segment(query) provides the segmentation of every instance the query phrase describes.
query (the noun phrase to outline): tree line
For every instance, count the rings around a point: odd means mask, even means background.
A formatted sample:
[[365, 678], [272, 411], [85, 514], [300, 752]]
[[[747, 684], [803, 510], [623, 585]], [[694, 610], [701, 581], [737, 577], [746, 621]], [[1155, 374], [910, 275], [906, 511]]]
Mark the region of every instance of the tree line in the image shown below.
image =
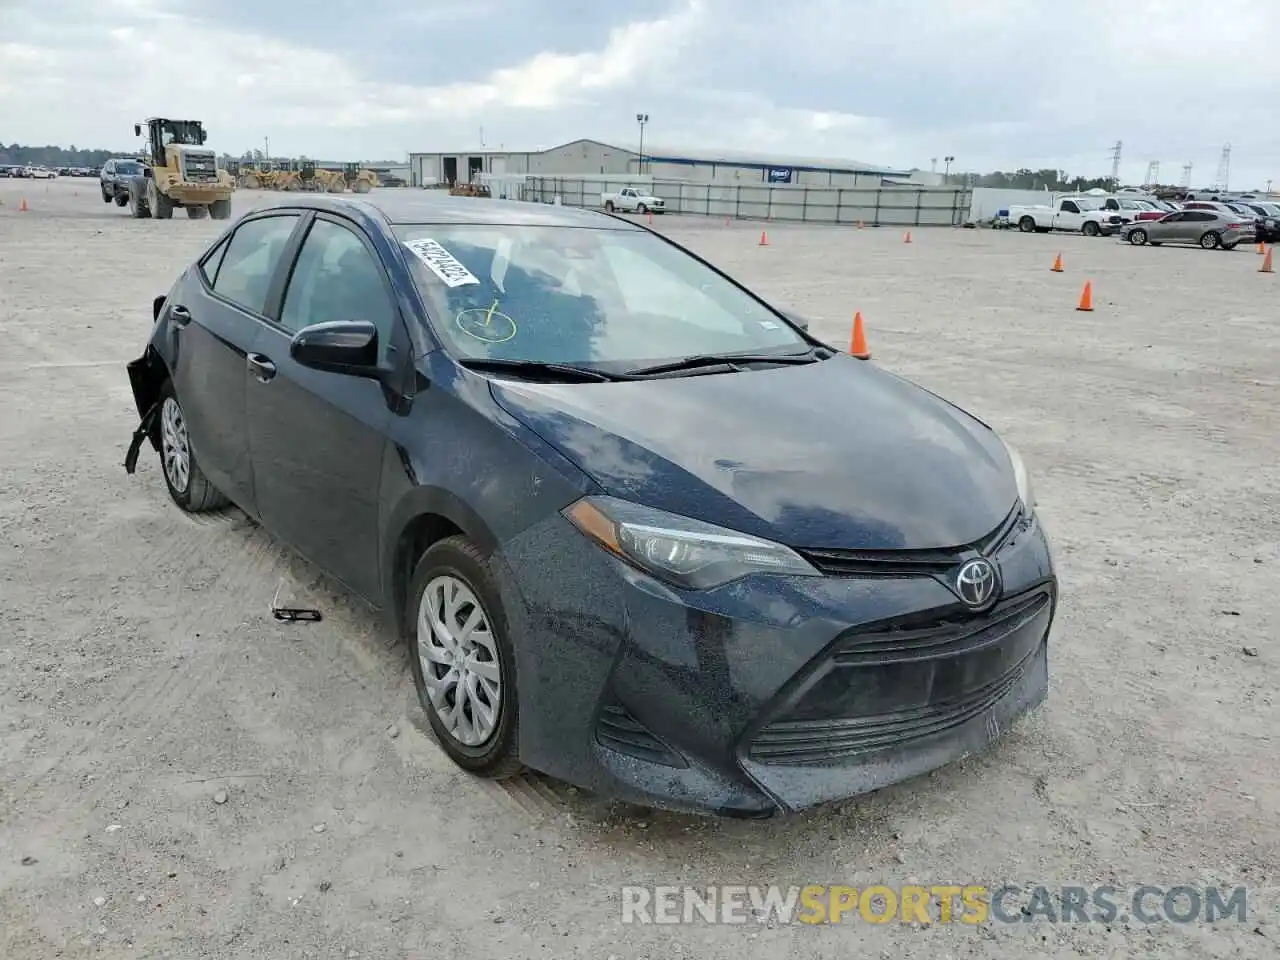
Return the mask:
[[43, 166], [51, 168], [74, 167], [99, 168], [111, 157], [132, 155], [132, 151], [117, 151], [102, 149], [82, 149], [72, 145], [66, 148], [52, 145], [38, 146], [14, 143], [6, 145], [0, 140], [0, 166]]

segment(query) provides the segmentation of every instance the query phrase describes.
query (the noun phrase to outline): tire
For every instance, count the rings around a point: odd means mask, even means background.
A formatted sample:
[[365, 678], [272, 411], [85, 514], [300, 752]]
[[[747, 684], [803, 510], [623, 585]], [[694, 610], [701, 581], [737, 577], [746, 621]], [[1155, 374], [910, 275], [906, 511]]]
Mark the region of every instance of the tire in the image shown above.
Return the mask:
[[1233, 250], [1237, 247], [1238, 243], [1233, 243], [1229, 244], [1224, 244], [1219, 248], [1225, 251], [1229, 251]]
[[[496, 779], [514, 776], [524, 768], [518, 757], [518, 712], [514, 653], [508, 635], [506, 619], [498, 593], [479, 550], [464, 536], [453, 536], [433, 544], [419, 560], [412, 576], [405, 614], [411, 668], [418, 699], [443, 750], [459, 767], [479, 776]], [[458, 668], [447, 664], [452, 657], [430, 624], [433, 614], [438, 623], [450, 622], [451, 632], [457, 632], [460, 621], [472, 617], [478, 611], [488, 631], [475, 627], [469, 636], [484, 638], [478, 641], [469, 640], [464, 661], [470, 669], [486, 664], [485, 675], [476, 672], [449, 687], [448, 679]], [[454, 710], [458, 689], [467, 689], [466, 679], [473, 677], [479, 698], [469, 699], [461, 714], [464, 725], [480, 720], [480, 727], [466, 726], [457, 736], [441, 714]], [[496, 710], [490, 719], [475, 710], [476, 704], [493, 706], [496, 698]], [[452, 612], [441, 605], [451, 597], [462, 605]], [[430, 671], [432, 686], [423, 671]], [[496, 676], [498, 687], [489, 685]]]
[[148, 205], [152, 212], [152, 216], [157, 219], [172, 219], [174, 207], [171, 200], [159, 191], [154, 179], [148, 179], [147, 183]]
[[1088, 221], [1083, 224], [1082, 229], [1083, 234], [1088, 237], [1095, 237], [1099, 235], [1100, 230], [1098, 224], [1093, 221]]
[[128, 198], [128, 202], [132, 216], [137, 219], [150, 218], [151, 212], [146, 202], [145, 198], [141, 197], [136, 187], [131, 185], [129, 188]]
[[231, 212], [231, 200], [228, 198], [213, 201], [209, 206], [209, 214], [212, 219], [219, 220], [225, 220], [230, 218]]
[[1128, 239], [1132, 245], [1145, 245], [1148, 240], [1147, 232], [1143, 229], [1135, 229], [1130, 232]]
[[195, 205], [184, 208], [189, 219], [205, 219], [208, 215], [208, 207], [201, 205]]
[[1202, 248], [1211, 250], [1217, 248], [1221, 243], [1220, 235], [1215, 231], [1208, 231], [1199, 239], [1199, 244]]
[[102, 189], [102, 198], [104, 203], [108, 203], [112, 202], [113, 198], [112, 194], [107, 191], [106, 189]]
[[171, 381], [166, 381], [160, 392], [161, 409], [156, 428], [160, 445], [161, 468], [170, 497], [179, 508], [188, 513], [200, 513], [226, 507], [230, 501], [215, 488], [204, 475], [191, 448], [184, 415]]
[[637, 209], [637, 214], [644, 215], [648, 213], [648, 207], [643, 203], [639, 203]]
[[613, 201], [606, 201], [605, 206], [605, 210], [610, 213], [614, 212], [615, 208]]
[[128, 205], [129, 201], [129, 197], [127, 194], [117, 193], [113, 199], [118, 207], [124, 207]]
[[1019, 231], [1025, 233], [1036, 232], [1036, 221], [1030, 216], [1024, 216], [1019, 220], [1018, 227]]

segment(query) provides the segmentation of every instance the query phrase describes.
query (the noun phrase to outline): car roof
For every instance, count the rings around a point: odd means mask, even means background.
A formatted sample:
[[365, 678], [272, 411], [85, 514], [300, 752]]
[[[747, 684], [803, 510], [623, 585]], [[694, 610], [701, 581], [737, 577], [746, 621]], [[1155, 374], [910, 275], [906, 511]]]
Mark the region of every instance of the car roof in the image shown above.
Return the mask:
[[339, 213], [363, 215], [395, 225], [423, 224], [572, 227], [627, 231], [642, 231], [639, 226], [601, 212], [559, 205], [500, 199], [450, 196], [442, 191], [411, 189], [390, 189], [356, 199], [326, 195], [296, 196], [269, 204], [265, 209], [280, 207], [302, 208]]

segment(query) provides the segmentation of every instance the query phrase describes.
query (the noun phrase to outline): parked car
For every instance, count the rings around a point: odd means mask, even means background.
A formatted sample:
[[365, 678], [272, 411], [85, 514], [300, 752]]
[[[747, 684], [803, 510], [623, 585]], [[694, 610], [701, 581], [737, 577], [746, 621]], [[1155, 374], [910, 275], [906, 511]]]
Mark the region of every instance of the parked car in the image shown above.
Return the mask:
[[407, 640], [417, 697], [444, 752], [465, 770], [496, 778], [529, 766], [592, 790], [658, 806], [758, 817], [875, 789], [982, 749], [1046, 696], [1048, 638], [1059, 594], [1054, 564], [1022, 459], [979, 419], [887, 370], [824, 345], [797, 319], [661, 234], [597, 211], [392, 191], [359, 200], [300, 193], [244, 215], [155, 299], [149, 343], [127, 368], [140, 420], [124, 464], [131, 473], [148, 439], [173, 503], [192, 513], [232, 503], [380, 609]]
[[1120, 232], [1120, 239], [1135, 245], [1149, 244], [1156, 247], [1164, 243], [1186, 243], [1197, 244], [1206, 249], [1234, 249], [1240, 242], [1253, 241], [1255, 230], [1253, 223], [1231, 211], [1191, 208], [1169, 214], [1158, 221], [1138, 221], [1125, 225]]
[[606, 211], [635, 212], [642, 214], [650, 212], [660, 214], [665, 212], [665, 201], [649, 192], [630, 187], [626, 187], [619, 191], [601, 193], [601, 203]]
[[1270, 243], [1280, 239], [1280, 204], [1257, 200], [1241, 201], [1240, 205], [1249, 208], [1258, 216], [1258, 241]]
[[1103, 201], [1101, 209], [1111, 214], [1118, 215], [1121, 222], [1125, 223], [1137, 220], [1153, 220], [1160, 219], [1167, 211], [1161, 211], [1154, 205], [1153, 201], [1146, 198], [1126, 197], [1108, 197]]
[[1022, 232], [1046, 232], [1055, 230], [1081, 232], [1088, 236], [1108, 235], [1119, 228], [1123, 222], [1117, 212], [1102, 210], [1103, 199], [1091, 196], [1061, 197], [1055, 205], [1011, 205], [1008, 209], [1008, 220]]
[[34, 166], [28, 165], [24, 170], [23, 176], [34, 179], [55, 179], [57, 176], [57, 172], [44, 166], [38, 165]]

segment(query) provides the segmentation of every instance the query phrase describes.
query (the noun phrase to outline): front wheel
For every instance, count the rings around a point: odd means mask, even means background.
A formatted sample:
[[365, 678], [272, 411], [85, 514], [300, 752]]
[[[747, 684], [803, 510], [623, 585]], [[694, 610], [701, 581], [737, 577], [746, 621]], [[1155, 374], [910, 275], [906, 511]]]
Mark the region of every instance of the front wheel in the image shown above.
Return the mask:
[[637, 212], [641, 215], [644, 215], [648, 213], [648, 209], [645, 203], [640, 203], [637, 208]]
[[171, 381], [167, 381], [161, 391], [161, 406], [158, 421], [160, 456], [167, 489], [171, 498], [178, 507], [187, 513], [198, 513], [225, 507], [230, 502], [206, 478], [198, 463], [191, 445], [184, 413], [178, 400]]
[[1085, 236], [1092, 237], [1098, 236], [1099, 232], [1099, 227], [1097, 223], [1092, 221], [1088, 221], [1083, 225], [1082, 230]]
[[1147, 243], [1148, 237], [1144, 229], [1136, 229], [1131, 231], [1128, 238], [1130, 243], [1134, 245], [1143, 245]]
[[514, 775], [524, 769], [517, 755], [518, 713], [514, 657], [500, 596], [479, 550], [462, 535], [435, 542], [421, 557], [413, 574], [405, 614], [408, 635], [411, 669], [419, 701], [442, 748], [457, 765], [477, 775], [495, 779]]
[[229, 218], [231, 213], [231, 200], [228, 198], [212, 201], [209, 206], [209, 214], [212, 219], [219, 220], [225, 220]]
[[1203, 248], [1209, 250], [1217, 248], [1221, 242], [1220, 235], [1214, 231], [1208, 231], [1200, 238], [1199, 245]]

